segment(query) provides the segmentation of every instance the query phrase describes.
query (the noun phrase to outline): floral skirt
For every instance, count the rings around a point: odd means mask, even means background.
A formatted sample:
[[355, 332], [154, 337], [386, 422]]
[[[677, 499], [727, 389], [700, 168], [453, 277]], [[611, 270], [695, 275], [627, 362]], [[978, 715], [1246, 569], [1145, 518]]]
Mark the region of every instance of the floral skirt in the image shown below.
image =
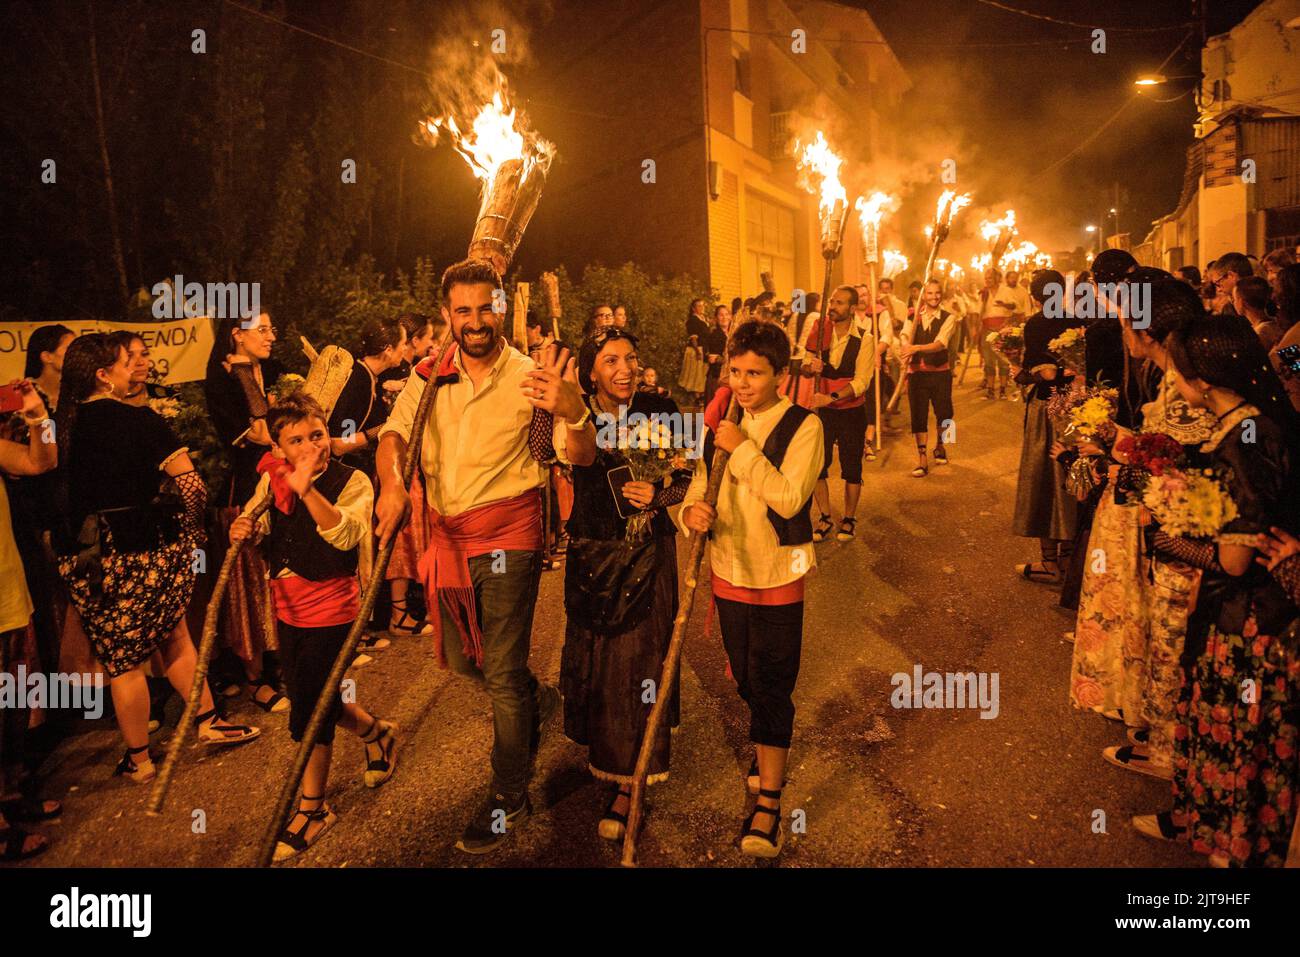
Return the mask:
[[[1137, 700], [1131, 690], [1142, 687], [1137, 662], [1145, 662], [1146, 638], [1140, 568], [1140, 532], [1137, 507], [1116, 505], [1112, 489], [1107, 490], [1098, 506], [1087, 545], [1071, 667], [1070, 700], [1073, 707], [1105, 713], [1123, 709], [1126, 685], [1130, 690], [1129, 699]], [[1136, 709], [1124, 712], [1127, 724], [1141, 725]]]
[[1177, 705], [1183, 681], [1183, 671], [1180, 661], [1184, 647], [1193, 596], [1201, 575], [1200, 571], [1182, 563], [1170, 563], [1157, 559], [1152, 562], [1150, 577], [1144, 580], [1144, 601], [1147, 612], [1148, 640], [1145, 679], [1141, 692], [1139, 717], [1149, 728], [1148, 752], [1151, 765], [1167, 769], [1171, 766], [1174, 748], [1174, 734], [1177, 723]]
[[99, 594], [93, 594], [87, 573], [75, 569], [75, 556], [61, 556], [57, 565], [97, 658], [111, 678], [121, 676], [147, 661], [180, 621], [190, 601], [195, 582], [194, 551], [200, 540], [185, 534], [177, 541], [146, 552], [111, 553], [111, 532], [104, 531], [103, 579]]
[[[653, 594], [648, 614], [630, 630], [616, 635], [597, 634], [568, 620], [561, 660], [560, 688], [564, 701], [564, 731], [568, 738], [589, 748], [589, 770], [598, 779], [619, 783], [631, 783], [645, 727], [654, 700], [652, 691], [658, 687], [677, 609], [676, 544], [669, 538], [658, 551]], [[671, 728], [678, 725], [680, 686], [677, 682], [654, 744], [647, 781], [652, 784], [668, 778]]]
[[[1282, 866], [1296, 820], [1296, 803], [1300, 782], [1300, 657], [1293, 628], [1289, 638], [1260, 634], [1254, 614], [1248, 617], [1240, 635], [1223, 633], [1211, 627], [1206, 646], [1184, 685], [1178, 706], [1173, 779], [1175, 824], [1188, 828], [1187, 836], [1196, 852], [1221, 858], [1234, 866]], [[1253, 701], [1243, 702], [1245, 680], [1254, 680]]]

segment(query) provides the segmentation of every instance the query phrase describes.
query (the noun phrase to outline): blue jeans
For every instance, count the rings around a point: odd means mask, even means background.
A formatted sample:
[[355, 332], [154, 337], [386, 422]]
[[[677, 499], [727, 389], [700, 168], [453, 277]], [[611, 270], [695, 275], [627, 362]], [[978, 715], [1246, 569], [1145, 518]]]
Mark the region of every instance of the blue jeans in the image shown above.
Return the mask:
[[541, 551], [509, 551], [472, 557], [468, 561], [483, 644], [482, 668], [466, 655], [454, 622], [440, 603], [444, 651], [450, 668], [458, 674], [482, 683], [491, 699], [494, 721], [494, 741], [491, 758], [494, 791], [514, 796], [526, 791], [533, 731], [538, 715], [537, 680], [528, 669], [531, 630], [541, 571]]

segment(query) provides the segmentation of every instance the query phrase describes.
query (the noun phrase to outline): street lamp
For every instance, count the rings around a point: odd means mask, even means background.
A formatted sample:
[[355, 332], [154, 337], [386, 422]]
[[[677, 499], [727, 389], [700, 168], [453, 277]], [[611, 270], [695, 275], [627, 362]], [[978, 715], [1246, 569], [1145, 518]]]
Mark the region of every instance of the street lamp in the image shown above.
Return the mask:
[[1091, 238], [1093, 234], [1096, 234], [1097, 246], [1097, 250], [1100, 251], [1101, 247], [1101, 232], [1095, 224], [1087, 224], [1084, 228]]
[[1196, 75], [1192, 75], [1168, 77], [1162, 74], [1155, 73], [1153, 74], [1142, 74], [1134, 81], [1134, 85], [1138, 87], [1149, 87], [1163, 85], [1172, 80], [1176, 80], [1201, 79]]

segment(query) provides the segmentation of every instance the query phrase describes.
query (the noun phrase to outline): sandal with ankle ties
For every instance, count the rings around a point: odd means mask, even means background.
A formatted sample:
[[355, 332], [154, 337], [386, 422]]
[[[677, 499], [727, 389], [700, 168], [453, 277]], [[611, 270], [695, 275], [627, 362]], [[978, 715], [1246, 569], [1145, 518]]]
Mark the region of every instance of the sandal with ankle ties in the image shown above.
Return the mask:
[[[770, 859], [778, 856], [785, 842], [785, 834], [781, 818], [780, 803], [773, 809], [757, 803], [743, 826], [740, 846], [741, 852], [747, 856]], [[760, 814], [770, 815], [773, 820], [771, 827], [765, 831], [755, 827], [755, 818]], [[760, 789], [759, 796], [779, 801], [782, 791], [776, 790]]]
[[[287, 825], [278, 837], [273, 859], [277, 863], [302, 854], [317, 843], [339, 819], [324, 801], [324, 796], [312, 797], [304, 795], [300, 798], [300, 805], [294, 816], [301, 815], [307, 820], [299, 831], [291, 831]], [[320, 806], [312, 811], [304, 810], [301, 805], [302, 801], [321, 801]], [[309, 840], [305, 835], [312, 825], [318, 822], [323, 825]]]

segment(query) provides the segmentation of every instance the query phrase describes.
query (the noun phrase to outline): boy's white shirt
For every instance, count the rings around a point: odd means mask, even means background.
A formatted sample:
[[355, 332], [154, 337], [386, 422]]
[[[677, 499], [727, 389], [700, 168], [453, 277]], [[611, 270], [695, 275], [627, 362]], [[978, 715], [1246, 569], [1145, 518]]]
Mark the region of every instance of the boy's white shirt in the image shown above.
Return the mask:
[[[811, 496], [822, 467], [824, 456], [822, 425], [817, 415], [809, 415], [793, 436], [779, 471], [761, 452], [763, 444], [792, 403], [783, 396], [773, 406], [756, 416], [745, 412], [739, 425], [746, 438], [730, 456], [720, 490], [710, 549], [710, 566], [719, 577], [736, 586], [750, 588], [774, 588], [799, 579], [817, 564], [813, 542], [794, 546], [781, 546], [766, 513], [769, 507], [785, 518], [792, 517]], [[675, 519], [688, 538], [694, 534], [681, 519], [687, 505], [703, 500], [708, 481], [707, 469], [702, 457], [696, 460], [694, 476]]]
[[[341, 520], [333, 528], [325, 530], [316, 525], [316, 530], [323, 540], [334, 547], [345, 551], [358, 546], [358, 575], [363, 582], [368, 580], [373, 559], [373, 535], [371, 518], [373, 511], [373, 486], [362, 471], [355, 469], [334, 504], [341, 514]], [[253, 495], [243, 509], [240, 517], [246, 517], [269, 490], [269, 475], [262, 474]], [[270, 508], [258, 519], [257, 528], [259, 535], [265, 536], [270, 530]], [[295, 574], [286, 567], [277, 577], [289, 577]]]

